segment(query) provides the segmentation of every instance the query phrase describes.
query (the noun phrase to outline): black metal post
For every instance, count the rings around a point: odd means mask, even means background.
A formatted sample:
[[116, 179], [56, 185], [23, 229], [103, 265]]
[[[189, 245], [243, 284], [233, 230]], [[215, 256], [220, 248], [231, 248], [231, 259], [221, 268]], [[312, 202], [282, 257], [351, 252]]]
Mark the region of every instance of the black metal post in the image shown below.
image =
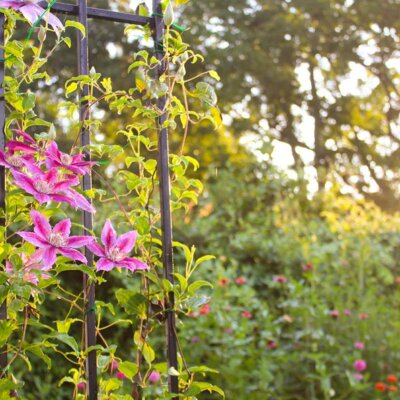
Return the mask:
[[[166, 120], [166, 115], [164, 112], [158, 119], [159, 130], [158, 131], [158, 171], [160, 186], [160, 196], [161, 218], [163, 259], [164, 277], [172, 283], [174, 282], [173, 272], [174, 272], [173, 262], [172, 229], [170, 199], [170, 182], [169, 159], [168, 129], [162, 126]], [[178, 368], [177, 353], [176, 323], [175, 319], [174, 302], [174, 293], [170, 292], [167, 299], [166, 326], [167, 354], [169, 368]], [[156, 56], [162, 62], [157, 71], [159, 77], [166, 71], [165, 55], [163, 49], [162, 42], [164, 34], [164, 24], [162, 16], [161, 0], [153, 0], [154, 24], [154, 41]], [[178, 384], [178, 377], [169, 375], [169, 389], [170, 393], [178, 393], [179, 389]], [[157, 101], [157, 105], [160, 110], [165, 109], [166, 97], [164, 96]]]
[[[4, 127], [5, 129], [5, 104], [3, 83], [5, 74], [5, 61], [0, 61], [0, 66], [0, 148], [3, 152], [5, 149], [5, 140], [6, 142]], [[4, 214], [4, 216], [0, 218], [0, 225], [4, 230], [4, 234], [1, 240], [4, 244], [6, 235], [5, 230], [5, 209], [6, 205], [5, 202], [6, 192], [5, 171], [4, 167], [0, 166], [0, 206], [1, 210]], [[4, 370], [7, 365], [7, 346], [4, 346], [0, 351], [0, 367]], [[4, 46], [4, 14], [0, 14], [0, 46]], [[0, 319], [3, 320], [7, 319], [7, 305], [6, 300], [0, 305]], [[0, 58], [4, 60], [4, 49], [0, 47]]]
[[[83, 285], [85, 304], [85, 342], [86, 348], [96, 345], [96, 331], [95, 302], [95, 285], [90, 283], [87, 275], [83, 273]], [[79, 22], [85, 27], [86, 36], [84, 38], [81, 32], [78, 33], [78, 73], [81, 75], [89, 75], [88, 40], [87, 17], [87, 4], [86, 0], [78, 0], [79, 13], [78, 18]], [[97, 351], [93, 350], [88, 353], [86, 363], [87, 388], [89, 400], [97, 400], [98, 395], [96, 352]], [[86, 235], [90, 235], [90, 233], [93, 229], [93, 221], [92, 214], [83, 210], [83, 223]], [[81, 128], [81, 146], [85, 146], [90, 145], [90, 131], [83, 126]], [[85, 174], [82, 180], [82, 188], [84, 191], [92, 189], [92, 179], [91, 174]], [[82, 125], [89, 116], [87, 111], [88, 103], [84, 101], [80, 107], [80, 121]], [[85, 252], [89, 267], [93, 267], [93, 255], [86, 247]], [[89, 91], [86, 85], [80, 94], [81, 98], [89, 95]], [[85, 159], [90, 161], [90, 152], [85, 151]]]

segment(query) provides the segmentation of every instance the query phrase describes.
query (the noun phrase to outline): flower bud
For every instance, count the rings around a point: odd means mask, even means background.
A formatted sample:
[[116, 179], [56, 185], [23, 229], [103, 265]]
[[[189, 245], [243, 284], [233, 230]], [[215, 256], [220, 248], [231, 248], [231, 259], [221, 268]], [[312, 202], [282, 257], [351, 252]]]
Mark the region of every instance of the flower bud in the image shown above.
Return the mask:
[[45, 41], [46, 37], [46, 28], [45, 30], [44, 26], [40, 26], [38, 34], [38, 38], [41, 43], [43, 43]]
[[169, 1], [166, 6], [164, 14], [164, 22], [166, 26], [170, 26], [171, 25], [174, 23], [174, 14], [173, 7], [171, 1]]

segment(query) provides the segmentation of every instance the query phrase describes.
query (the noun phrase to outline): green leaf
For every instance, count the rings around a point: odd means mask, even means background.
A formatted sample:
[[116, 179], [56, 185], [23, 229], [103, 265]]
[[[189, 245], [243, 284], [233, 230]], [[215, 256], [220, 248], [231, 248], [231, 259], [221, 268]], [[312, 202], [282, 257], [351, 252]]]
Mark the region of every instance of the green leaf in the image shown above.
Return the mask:
[[145, 342], [143, 345], [142, 349], [141, 349], [143, 356], [148, 364], [151, 365], [152, 362], [155, 358], [155, 353], [151, 346], [147, 343]]
[[140, 293], [125, 289], [119, 289], [116, 293], [116, 297], [118, 302], [125, 310], [129, 314], [136, 316], [140, 319], [145, 319], [147, 316], [147, 311], [148, 301], [146, 297]]
[[28, 93], [27, 94], [23, 96], [22, 105], [23, 109], [25, 112], [30, 110], [34, 108], [36, 99], [36, 97], [34, 94]]
[[71, 20], [67, 20], [65, 23], [65, 27], [73, 27], [79, 30], [84, 38], [86, 35], [86, 33], [84, 25], [79, 22]]
[[210, 393], [215, 392], [219, 394], [225, 399], [225, 395], [222, 389], [215, 385], [205, 382], [194, 382], [190, 387], [184, 394], [186, 396], [195, 396], [200, 393], [206, 391]]
[[79, 347], [74, 337], [67, 335], [69, 334], [63, 333], [55, 333], [47, 337], [50, 339], [53, 339], [61, 342], [65, 344], [71, 348], [75, 353], [77, 356], [79, 353]]
[[76, 82], [72, 82], [68, 84], [66, 88], [66, 97], [70, 96], [68, 95], [76, 91], [78, 87], [78, 84]]
[[220, 81], [220, 77], [218, 73], [216, 71], [212, 70], [211, 70], [207, 72], [210, 74], [209, 75], [213, 78], [218, 81]]
[[118, 370], [124, 374], [128, 379], [132, 380], [132, 378], [136, 375], [138, 371], [138, 367], [135, 363], [127, 361], [123, 361], [125, 362], [120, 362], [118, 366]]
[[189, 285], [188, 292], [192, 294], [196, 292], [199, 288], [206, 286], [213, 288], [213, 286], [210, 282], [202, 280], [198, 280], [200, 281], [196, 281]]

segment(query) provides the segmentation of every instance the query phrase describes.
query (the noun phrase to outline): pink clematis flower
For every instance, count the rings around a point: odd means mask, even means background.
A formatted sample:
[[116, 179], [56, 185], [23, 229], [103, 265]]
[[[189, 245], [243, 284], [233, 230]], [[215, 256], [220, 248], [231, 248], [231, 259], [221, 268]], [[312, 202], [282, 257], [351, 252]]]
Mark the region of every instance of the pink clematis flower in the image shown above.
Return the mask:
[[95, 162], [83, 161], [84, 154], [79, 154], [72, 156], [66, 153], [61, 152], [58, 148], [57, 144], [53, 141], [48, 145], [46, 152], [46, 164], [47, 168], [57, 167], [61, 167], [66, 169], [79, 175], [84, 175], [90, 173], [89, 166], [97, 164]]
[[89, 244], [93, 242], [94, 238], [90, 236], [70, 236], [71, 223], [70, 219], [66, 219], [59, 222], [52, 228], [47, 218], [45, 218], [42, 214], [35, 210], [31, 210], [31, 216], [34, 226], [34, 232], [17, 232], [23, 239], [39, 248], [38, 252], [42, 257], [43, 263], [46, 267], [50, 267], [55, 263], [57, 253], [76, 261], [87, 263], [86, 258], [76, 249]]
[[35, 174], [31, 177], [18, 171], [12, 169], [11, 172], [14, 178], [14, 182], [20, 187], [30, 194], [41, 204], [52, 201], [59, 202], [65, 202], [76, 208], [79, 208], [92, 213], [96, 211], [91, 204], [82, 195], [71, 189], [71, 187], [79, 184], [79, 179], [75, 176], [71, 175], [67, 175], [60, 179], [57, 169], [53, 168], [44, 174], [38, 167], [29, 163], [27, 165], [30, 170]]
[[[41, 0], [0, 0], [0, 7], [5, 8], [10, 8], [20, 12], [31, 24], [35, 23], [39, 18], [45, 11], [42, 7], [38, 5]], [[61, 21], [54, 15], [52, 13], [48, 12], [44, 17], [45, 22], [47, 20], [57, 34], [63, 29], [63, 25]]]
[[103, 270], [105, 271], [109, 271], [115, 268], [119, 267], [128, 269], [132, 271], [139, 270], [145, 270], [149, 268], [145, 263], [135, 258], [127, 257], [134, 247], [137, 236], [137, 231], [131, 231], [121, 235], [118, 237], [112, 225], [110, 220], [107, 220], [102, 231], [101, 238], [104, 248], [101, 247], [98, 243], [94, 242], [88, 245], [89, 250], [100, 258], [97, 262], [96, 267], [97, 271]]
[[42, 273], [42, 278], [47, 279], [49, 275], [43, 273], [43, 271], [48, 271], [50, 268], [42, 264], [42, 255], [40, 252], [36, 252], [29, 256], [22, 254], [21, 258], [24, 264], [22, 269], [19, 271], [17, 271], [14, 265], [12, 265], [10, 261], [6, 261], [6, 272], [10, 277], [14, 277], [20, 272], [22, 272], [22, 280], [30, 283], [37, 286], [39, 280], [38, 278], [38, 274], [31, 271], [34, 271]]

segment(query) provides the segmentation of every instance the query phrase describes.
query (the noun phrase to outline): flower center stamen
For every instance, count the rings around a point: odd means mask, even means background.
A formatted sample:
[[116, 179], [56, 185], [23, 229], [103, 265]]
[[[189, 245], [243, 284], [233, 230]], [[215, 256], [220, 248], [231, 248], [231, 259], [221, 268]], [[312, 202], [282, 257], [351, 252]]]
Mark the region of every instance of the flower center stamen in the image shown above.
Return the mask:
[[6, 161], [11, 165], [18, 168], [22, 168], [23, 167], [23, 163], [19, 155], [13, 154], [15, 155], [10, 155], [6, 156]]
[[118, 247], [114, 247], [109, 250], [109, 258], [114, 261], [117, 262], [119, 262], [126, 258], [126, 254], [121, 251]]
[[71, 165], [71, 164], [73, 160], [72, 156], [69, 155], [64, 153], [64, 154], [61, 155], [61, 160], [62, 164], [63, 164], [67, 166]]
[[39, 180], [34, 182], [34, 187], [37, 191], [41, 193], [48, 194], [52, 192], [54, 187], [53, 184], [50, 183], [42, 180]]
[[66, 245], [67, 243], [67, 239], [63, 234], [56, 232], [51, 232], [48, 237], [48, 240], [51, 245], [55, 247], [61, 247]]

